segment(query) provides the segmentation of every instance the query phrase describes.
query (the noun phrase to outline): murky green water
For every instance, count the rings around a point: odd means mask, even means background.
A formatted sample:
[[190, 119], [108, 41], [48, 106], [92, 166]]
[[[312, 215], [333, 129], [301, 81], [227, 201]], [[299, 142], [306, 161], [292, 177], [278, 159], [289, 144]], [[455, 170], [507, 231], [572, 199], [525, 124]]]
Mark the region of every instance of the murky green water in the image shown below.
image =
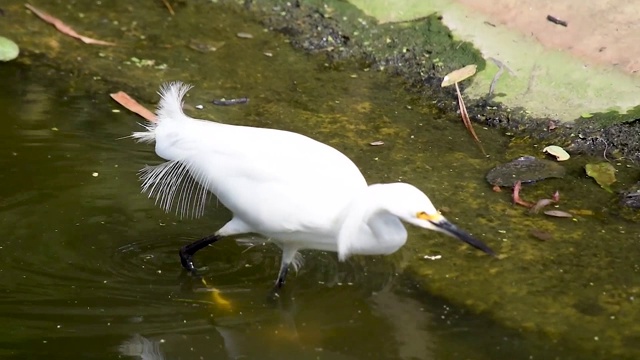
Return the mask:
[[[202, 37], [226, 40], [225, 51], [202, 55], [177, 46], [162, 61], [170, 64], [167, 72], [123, 64], [119, 71], [137, 79], [142, 73], [152, 87], [138, 95], [151, 102], [160, 80], [172, 80], [185, 71], [196, 86], [187, 105], [205, 104], [205, 111], [191, 110], [192, 115], [231, 123], [287, 129], [306, 134], [341, 149], [359, 165], [370, 182], [408, 181], [424, 189], [449, 218], [481, 237], [502, 256], [494, 260], [440, 235], [411, 230], [409, 244], [394, 257], [358, 257], [340, 264], [333, 253], [305, 252], [305, 265], [297, 276], [292, 273], [279, 301], [267, 298], [279, 266], [279, 249], [252, 239], [219, 242], [197, 254], [198, 264], [207, 266], [204, 276], [209, 285], [219, 288], [231, 307], [215, 300], [212, 290], [182, 273], [177, 255], [178, 247], [217, 230], [231, 215], [213, 202], [202, 220], [181, 220], [160, 210], [140, 192], [136, 172], [145, 165], [159, 162], [151, 147], [120, 138], [138, 129], [137, 117], [119, 108], [106, 94], [119, 90], [97, 82], [90, 87], [106, 91], [90, 92], [86, 78], [68, 78], [68, 74], [2, 64], [0, 72], [0, 206], [0, 355], [9, 358], [111, 359], [117, 357], [151, 359], [285, 358], [358, 359], [572, 359], [628, 357], [638, 354], [640, 230], [638, 224], [618, 218], [614, 197], [597, 187], [580, 169], [590, 159], [579, 157], [568, 163], [569, 176], [524, 188], [523, 196], [532, 202], [560, 189], [563, 209], [586, 211], [574, 220], [545, 218], [511, 205], [508, 193], [494, 193], [482, 178], [493, 165], [540, 149], [512, 144], [498, 134], [475, 127], [492, 158], [483, 157], [455, 116], [446, 117], [430, 108], [428, 100], [407, 95], [397, 81], [383, 74], [351, 67], [328, 69], [319, 58], [294, 53], [280, 36], [265, 33], [254, 23], [215, 12], [217, 32]], [[247, 106], [215, 107], [205, 101], [220, 97], [249, 96]], [[94, 61], [113, 61], [128, 48], [113, 48]], [[528, 234], [533, 229], [548, 231], [553, 239], [541, 243]], [[622, 166], [620, 182], [631, 183], [639, 174]], [[255, 33], [253, 42], [234, 38], [239, 30]], [[443, 255], [438, 261], [425, 260], [423, 255]], [[168, 52], [160, 47], [155, 55], [141, 56], [153, 58]], [[384, 140], [384, 146], [369, 146], [369, 142]]]
[[[205, 219], [181, 221], [163, 213], [139, 192], [136, 171], [146, 163], [158, 162], [150, 147], [118, 139], [136, 129], [134, 115], [111, 112], [117, 108], [104, 94], [76, 93], [37, 78], [42, 75], [10, 66], [0, 69], [11, 85], [0, 90], [2, 162], [0, 209], [1, 258], [0, 276], [3, 286], [0, 308], [3, 355], [19, 358], [78, 358], [107, 359], [122, 355], [138, 356], [146, 351], [144, 359], [255, 358], [322, 358], [489, 359], [499, 357], [524, 358], [534, 354], [536, 358], [565, 354], [560, 345], [499, 327], [495, 322], [422, 292], [417, 284], [403, 277], [398, 265], [377, 257], [357, 258], [341, 265], [333, 254], [308, 251], [302, 272], [290, 278], [280, 301], [269, 301], [267, 296], [279, 266], [279, 250], [272, 246], [224, 241], [198, 254], [198, 261], [208, 267], [205, 278], [220, 289], [232, 304], [230, 309], [215, 302], [210, 291], [181, 272], [176, 252], [181, 245], [216, 230], [230, 217], [226, 210], [212, 206]], [[346, 124], [344, 118], [327, 116], [326, 130], [305, 126], [304, 122], [283, 121], [282, 127], [310, 133], [341, 148], [360, 163], [370, 178], [387, 181], [409, 176], [414, 167], [450, 168], [450, 164], [439, 164], [437, 159], [457, 151], [475, 159], [481, 158], [462, 130], [444, 133], [445, 119], [423, 119], [419, 112], [407, 109], [398, 95], [381, 87], [382, 76], [363, 73], [345, 101], [350, 106], [368, 103], [373, 109]], [[405, 162], [396, 163], [397, 147], [419, 147], [419, 154], [431, 154], [428, 164], [416, 164], [407, 153]], [[403, 119], [395, 131], [380, 127], [380, 119], [396, 117], [396, 107]], [[220, 109], [216, 111], [251, 115], [263, 106], [253, 103], [245, 108]], [[317, 74], [318, 85], [345, 76], [344, 71]], [[402, 137], [421, 128], [418, 121], [433, 125], [419, 134], [429, 139]], [[443, 237], [441, 253], [447, 257], [456, 251]], [[452, 169], [447, 181], [453, 183], [466, 176]], [[388, 143], [382, 148], [370, 147], [367, 142], [382, 139]], [[435, 196], [439, 203], [454, 206], [443, 196]], [[348, 134], [349, 126], [363, 129], [359, 134]], [[365, 89], [380, 89], [373, 99]], [[459, 265], [467, 261], [473, 259], [460, 254]], [[431, 193], [440, 188], [432, 179]], [[426, 236], [415, 232], [414, 242]], [[295, 111], [284, 103], [281, 109]]]

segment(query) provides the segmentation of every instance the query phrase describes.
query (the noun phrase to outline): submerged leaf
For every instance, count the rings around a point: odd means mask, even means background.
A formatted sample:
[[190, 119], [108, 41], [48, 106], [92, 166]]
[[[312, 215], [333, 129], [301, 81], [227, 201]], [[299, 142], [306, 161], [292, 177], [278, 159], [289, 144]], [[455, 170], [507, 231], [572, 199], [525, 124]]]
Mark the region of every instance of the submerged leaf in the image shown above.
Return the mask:
[[0, 61], [9, 61], [14, 59], [18, 56], [19, 52], [19, 48], [17, 44], [11, 40], [7, 38], [0, 36]]
[[531, 229], [529, 232], [530, 236], [531, 235], [535, 238], [541, 241], [545, 241], [552, 240], [554, 236], [550, 233], [546, 231], [538, 229]]
[[78, 39], [82, 41], [87, 44], [104, 45], [108, 46], [112, 46], [116, 45], [115, 43], [99, 40], [84, 36], [77, 33], [76, 31], [59, 19], [41, 10], [40, 10], [29, 4], [25, 4], [25, 8], [26, 7], [33, 12], [33, 13], [44, 21], [52, 25], [60, 32], [71, 37]]
[[449, 86], [462, 81], [472, 76], [476, 73], [477, 65], [473, 64], [472, 65], [468, 65], [460, 69], [458, 69], [448, 74], [444, 77], [442, 82], [441, 87]]
[[551, 199], [539, 199], [536, 204], [530, 209], [530, 213], [535, 214], [537, 214], [542, 208], [547, 206], [553, 203], [555, 201]]
[[615, 168], [610, 163], [606, 162], [605, 163], [593, 164], [589, 164], [585, 165], [585, 168], [587, 175], [595, 179], [598, 184], [604, 189], [610, 192], [612, 192], [610, 185], [616, 182], [615, 173]]
[[564, 211], [558, 210], [548, 210], [543, 213], [549, 216], [567, 218], [572, 218], [573, 216], [572, 214]]

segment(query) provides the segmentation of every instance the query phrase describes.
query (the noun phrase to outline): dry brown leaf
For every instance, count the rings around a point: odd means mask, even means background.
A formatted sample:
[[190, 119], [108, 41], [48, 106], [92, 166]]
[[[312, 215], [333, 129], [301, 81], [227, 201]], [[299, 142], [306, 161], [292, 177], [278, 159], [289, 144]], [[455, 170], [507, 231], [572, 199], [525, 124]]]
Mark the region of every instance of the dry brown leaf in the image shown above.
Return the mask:
[[472, 65], [468, 65], [460, 69], [458, 69], [448, 74], [444, 77], [442, 82], [441, 87], [449, 86], [462, 81], [474, 75], [477, 69], [477, 65], [473, 64]]
[[82, 41], [87, 44], [113, 46], [117, 45], [115, 43], [103, 41], [80, 35], [77, 32], [60, 20], [36, 8], [29, 4], [24, 4], [27, 8], [44, 21], [51, 24], [60, 32], [71, 37], [78, 39]]
[[152, 112], [147, 109], [136, 101], [123, 91], [120, 91], [116, 93], [110, 94], [111, 98], [127, 109], [139, 115], [147, 120], [151, 122], [156, 122], [156, 115]]

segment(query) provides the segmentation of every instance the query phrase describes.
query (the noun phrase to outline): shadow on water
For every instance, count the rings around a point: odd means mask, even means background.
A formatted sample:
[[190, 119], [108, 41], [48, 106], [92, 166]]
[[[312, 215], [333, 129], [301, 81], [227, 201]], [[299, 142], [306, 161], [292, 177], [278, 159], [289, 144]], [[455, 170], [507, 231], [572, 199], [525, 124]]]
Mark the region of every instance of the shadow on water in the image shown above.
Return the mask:
[[[207, 283], [218, 288], [229, 306], [219, 300], [211, 289], [181, 273], [176, 250], [183, 244], [215, 231], [229, 219], [229, 212], [212, 202], [204, 219], [184, 220], [163, 212], [140, 193], [136, 172], [145, 165], [160, 162], [149, 147], [121, 138], [138, 129], [135, 116], [122, 111], [103, 94], [72, 88], [57, 80], [60, 75], [10, 64], [0, 66], [0, 76], [7, 85], [0, 88], [0, 255], [0, 339], [0, 356], [19, 358], [64, 358], [111, 359], [119, 355], [145, 359], [249, 358], [258, 359], [307, 358], [338, 359], [381, 358], [421, 359], [580, 358], [611, 353], [629, 357], [639, 351], [632, 323], [638, 312], [630, 308], [639, 290], [637, 225], [620, 220], [607, 210], [612, 199], [581, 174], [579, 166], [590, 159], [578, 159], [567, 179], [526, 188], [527, 196], [542, 197], [558, 187], [574, 209], [595, 209], [594, 215], [565, 221], [530, 216], [511, 206], [508, 193], [493, 193], [483, 180], [485, 172], [498, 162], [536, 151], [529, 146], [508, 146], [508, 139], [488, 130], [477, 129], [492, 159], [481, 155], [457, 118], [437, 113], [426, 100], [410, 97], [394, 79], [351, 66], [332, 70], [318, 60], [281, 48], [279, 68], [244, 53], [250, 45], [244, 45], [236, 53], [228, 68], [218, 68], [221, 91], [209, 83], [193, 90], [186, 105], [205, 104], [205, 111], [190, 110], [193, 116], [246, 125], [272, 127], [300, 132], [337, 147], [354, 160], [370, 182], [408, 181], [424, 189], [449, 218], [483, 238], [502, 255], [500, 260], [490, 259], [442, 236], [411, 230], [409, 245], [392, 257], [358, 257], [340, 264], [333, 253], [305, 252], [305, 265], [296, 276], [292, 274], [279, 300], [266, 299], [279, 267], [279, 249], [255, 239], [221, 242], [197, 254]], [[230, 94], [252, 98], [247, 106], [216, 108], [205, 101]], [[541, 243], [526, 234], [534, 227], [555, 233], [555, 240]], [[614, 325], [602, 326], [603, 318], [623, 325], [623, 336], [612, 336]], [[562, 343], [584, 318], [585, 331]], [[424, 255], [443, 255], [444, 262], [423, 260]], [[593, 337], [616, 339], [599, 347]], [[615, 258], [611, 252], [607, 237], [616, 241]], [[381, 139], [383, 146], [368, 145]]]

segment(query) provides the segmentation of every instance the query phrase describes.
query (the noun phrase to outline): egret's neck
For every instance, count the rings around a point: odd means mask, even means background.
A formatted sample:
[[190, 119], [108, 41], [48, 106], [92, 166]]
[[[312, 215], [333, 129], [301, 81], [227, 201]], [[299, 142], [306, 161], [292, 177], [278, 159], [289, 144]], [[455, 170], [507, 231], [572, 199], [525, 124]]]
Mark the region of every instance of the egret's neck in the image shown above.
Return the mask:
[[389, 201], [389, 195], [383, 185], [378, 184], [370, 186], [357, 195], [347, 207], [343, 215], [343, 222], [338, 237], [338, 251], [340, 259], [344, 259], [352, 254], [375, 255], [392, 253], [405, 244], [407, 237], [407, 231], [399, 218], [392, 213]]

